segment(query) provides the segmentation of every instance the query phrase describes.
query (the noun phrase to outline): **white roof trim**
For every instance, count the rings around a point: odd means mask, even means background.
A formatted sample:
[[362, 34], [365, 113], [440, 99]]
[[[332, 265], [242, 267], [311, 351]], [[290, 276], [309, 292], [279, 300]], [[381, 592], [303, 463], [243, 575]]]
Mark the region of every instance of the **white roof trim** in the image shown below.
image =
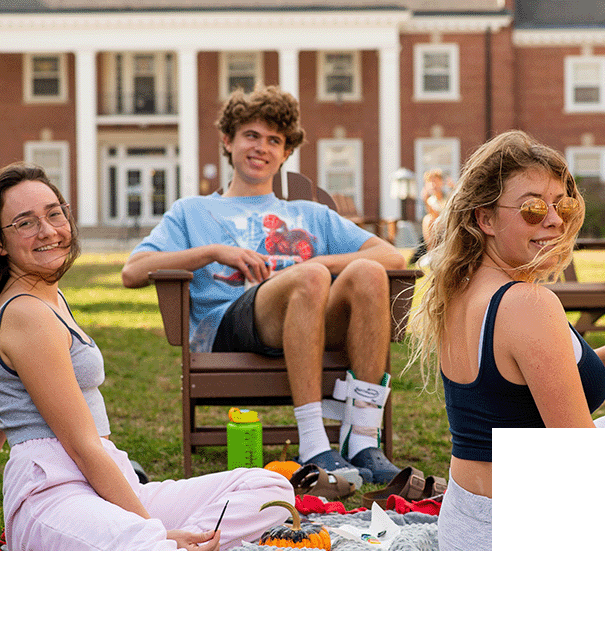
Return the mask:
[[48, 28], [75, 29], [148, 28], [173, 28], [194, 29], [198, 28], [243, 26], [262, 23], [264, 27], [272, 24], [283, 26], [342, 26], [397, 26], [400, 22], [409, 20], [411, 14], [409, 10], [393, 11], [352, 11], [336, 10], [319, 12], [309, 11], [224, 11], [200, 12], [190, 11], [99, 13], [13, 14], [0, 14], [0, 29], [34, 30]]
[[37, 15], [0, 15], [0, 51], [12, 52], [105, 50], [146, 50], [150, 47], [183, 48], [194, 50], [248, 50], [256, 44], [259, 49], [277, 49], [289, 48], [301, 50], [350, 49], [379, 49], [397, 45], [402, 23], [410, 19], [410, 11], [259, 12], [249, 11], [225, 12], [146, 12], [111, 14], [104, 13]]
[[452, 33], [485, 32], [489, 27], [494, 31], [498, 31], [511, 25], [513, 21], [513, 17], [509, 15], [469, 15], [447, 16], [434, 15], [436, 16], [414, 16], [409, 21], [402, 25], [402, 32], [409, 33], [423, 33], [448, 32]]
[[527, 47], [538, 46], [566, 46], [575, 45], [579, 46], [586, 45], [601, 45], [605, 44], [605, 28], [550, 28], [548, 29], [519, 29], [514, 31], [513, 36], [513, 41], [514, 45]]

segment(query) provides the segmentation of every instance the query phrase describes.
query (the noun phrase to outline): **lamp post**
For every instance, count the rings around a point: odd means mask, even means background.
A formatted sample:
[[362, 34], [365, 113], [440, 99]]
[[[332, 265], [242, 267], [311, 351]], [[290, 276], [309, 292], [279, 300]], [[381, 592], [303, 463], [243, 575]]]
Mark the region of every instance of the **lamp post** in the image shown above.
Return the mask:
[[407, 246], [409, 241], [416, 242], [413, 224], [415, 220], [415, 214], [413, 210], [410, 219], [408, 207], [409, 201], [416, 199], [417, 195], [416, 178], [415, 174], [411, 170], [402, 167], [393, 173], [391, 180], [391, 198], [401, 199], [401, 219], [397, 222], [391, 222], [388, 228], [390, 242], [394, 243], [396, 238], [401, 234], [404, 243], [400, 246]]
[[407, 210], [407, 203], [409, 199], [415, 199], [417, 195], [416, 178], [414, 172], [406, 168], [400, 168], [392, 175], [391, 188], [391, 197], [398, 198], [402, 201], [402, 215], [401, 219], [405, 221], [409, 221]]

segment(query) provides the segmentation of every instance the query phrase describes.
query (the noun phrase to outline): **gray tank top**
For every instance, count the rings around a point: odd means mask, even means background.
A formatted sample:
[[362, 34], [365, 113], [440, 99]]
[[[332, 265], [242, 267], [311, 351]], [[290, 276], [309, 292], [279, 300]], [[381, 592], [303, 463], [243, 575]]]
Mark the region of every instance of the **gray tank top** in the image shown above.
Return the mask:
[[[56, 436], [41, 416], [16, 372], [0, 360], [0, 429], [5, 432], [9, 447], [32, 439], [55, 438]], [[99, 389], [104, 380], [104, 366], [102, 354], [94, 342], [88, 343], [55, 312], [57, 317], [71, 333], [72, 341], [70, 352], [75, 376], [94, 419], [99, 436], [109, 435], [110, 428], [104, 401]], [[5, 302], [0, 309], [0, 325], [7, 305], [13, 300], [22, 295], [18, 295]]]

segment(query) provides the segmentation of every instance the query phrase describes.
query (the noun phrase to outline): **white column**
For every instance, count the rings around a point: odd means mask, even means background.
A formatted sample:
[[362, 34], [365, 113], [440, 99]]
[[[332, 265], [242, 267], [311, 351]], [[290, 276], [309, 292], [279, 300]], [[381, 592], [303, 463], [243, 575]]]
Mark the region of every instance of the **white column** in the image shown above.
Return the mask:
[[96, 81], [96, 64], [95, 51], [89, 50], [78, 50], [75, 55], [75, 93], [76, 115], [76, 153], [77, 175], [77, 198], [75, 202], [79, 227], [98, 226], [97, 211], [99, 207], [98, 192], [98, 182], [99, 178], [97, 160], [96, 97], [97, 92]]
[[391, 198], [390, 191], [391, 176], [401, 165], [401, 125], [400, 80], [400, 49], [397, 35], [397, 43], [379, 49], [379, 111], [380, 199], [380, 215], [382, 219], [393, 220], [401, 218], [401, 200]]
[[199, 195], [199, 135], [198, 106], [197, 51], [190, 49], [179, 49], [178, 54], [178, 87], [179, 97], [178, 101], [179, 115], [178, 130], [180, 174], [181, 179], [180, 188], [181, 197]]
[[[290, 93], [298, 99], [299, 95], [299, 50], [296, 48], [279, 48], [279, 78], [280, 88], [285, 91]], [[300, 149], [298, 147], [284, 165], [283, 170], [296, 172], [300, 172]], [[305, 113], [301, 113], [303, 117]]]

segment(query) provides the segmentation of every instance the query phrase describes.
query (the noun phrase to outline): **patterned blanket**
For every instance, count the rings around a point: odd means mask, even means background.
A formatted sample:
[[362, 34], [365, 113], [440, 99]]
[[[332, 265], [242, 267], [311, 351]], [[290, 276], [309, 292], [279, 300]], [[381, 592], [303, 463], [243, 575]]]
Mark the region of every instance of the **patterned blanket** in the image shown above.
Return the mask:
[[[403, 514], [387, 509], [387, 514], [392, 521], [402, 528], [391, 544], [388, 550], [395, 551], [438, 551], [437, 534], [437, 517], [418, 512], [410, 512]], [[344, 525], [356, 527], [360, 529], [369, 528], [372, 516], [370, 509], [348, 514], [331, 513], [327, 514], [309, 514], [306, 518], [311, 521], [324, 524], [330, 533], [332, 544], [332, 551], [376, 551], [376, 546], [348, 539], [333, 532], [330, 528], [339, 527]], [[239, 547], [235, 548], [231, 551], [312, 551], [306, 548], [279, 548], [267, 546], [261, 546], [255, 543], [244, 543]]]

